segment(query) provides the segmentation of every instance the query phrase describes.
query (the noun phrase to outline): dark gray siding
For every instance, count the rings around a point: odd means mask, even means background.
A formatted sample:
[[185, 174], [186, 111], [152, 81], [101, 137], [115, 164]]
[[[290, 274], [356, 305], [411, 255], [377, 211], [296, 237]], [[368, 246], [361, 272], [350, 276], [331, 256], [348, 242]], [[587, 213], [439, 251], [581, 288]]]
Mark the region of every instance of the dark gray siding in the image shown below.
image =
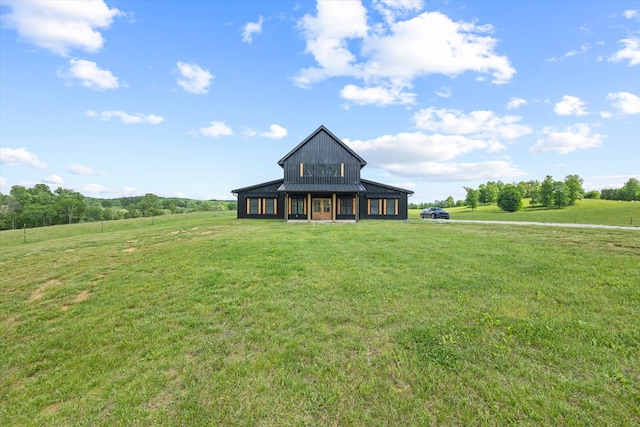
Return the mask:
[[[285, 202], [284, 193], [277, 191], [278, 187], [283, 184], [283, 180], [278, 180], [236, 190], [232, 191], [237, 194], [238, 205], [237, 206], [237, 219], [253, 218], [274, 219], [284, 219]], [[276, 199], [275, 214], [250, 214], [247, 210], [247, 199]]]
[[[285, 159], [283, 167], [284, 169], [284, 181], [288, 183], [301, 184], [357, 184], [360, 180], [361, 161], [355, 157], [329, 134], [323, 131], [319, 131], [308, 141]], [[312, 177], [300, 176], [300, 163], [314, 165], [314, 172]], [[332, 176], [330, 169], [331, 165], [340, 165], [344, 163], [344, 176]], [[326, 176], [320, 176], [318, 168], [318, 165], [326, 165], [327, 171]]]
[[[402, 220], [408, 219], [408, 195], [413, 193], [399, 188], [388, 186], [370, 181], [362, 180], [361, 183], [366, 189], [366, 193], [361, 195], [359, 208], [360, 214], [360, 219], [379, 219]], [[384, 201], [390, 199], [397, 200], [397, 215], [392, 215], [385, 212], [381, 214], [369, 214], [370, 200], [382, 201], [384, 205]], [[378, 210], [383, 210], [381, 205]]]

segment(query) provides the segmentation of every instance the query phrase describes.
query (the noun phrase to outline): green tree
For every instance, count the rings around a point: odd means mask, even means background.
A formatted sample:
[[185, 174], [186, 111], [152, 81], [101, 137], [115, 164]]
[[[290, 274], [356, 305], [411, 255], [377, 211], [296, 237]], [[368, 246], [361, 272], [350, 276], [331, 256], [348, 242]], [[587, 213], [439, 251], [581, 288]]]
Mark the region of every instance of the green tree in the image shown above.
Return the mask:
[[472, 189], [474, 188], [464, 187], [467, 193], [465, 201], [465, 204], [473, 210], [475, 210], [477, 206], [479, 201], [479, 197], [478, 190]]
[[445, 207], [450, 208], [455, 206], [455, 202], [453, 197], [451, 196], [450, 196], [446, 199], [445, 203]]
[[514, 212], [520, 210], [522, 207], [522, 197], [521, 193], [518, 188], [512, 185], [507, 184], [503, 187], [502, 191], [498, 194], [497, 203], [498, 207], [503, 210], [509, 212]]
[[574, 205], [576, 200], [581, 199], [584, 195], [585, 192], [583, 188], [583, 184], [584, 180], [577, 175], [567, 175], [564, 181], [569, 201], [569, 205]]
[[618, 192], [618, 197], [622, 200], [630, 201], [635, 200], [640, 200], [640, 182], [635, 178], [630, 178], [623, 186]]
[[160, 198], [156, 195], [151, 193], [147, 193], [142, 198], [137, 204], [138, 209], [139, 209], [144, 217], [157, 216], [162, 214]]
[[596, 190], [591, 190], [593, 191], [586, 192], [584, 196], [585, 199], [600, 199], [600, 192]]
[[547, 175], [543, 181], [540, 186], [539, 194], [539, 198], [538, 200], [541, 205], [547, 208], [551, 207], [553, 205], [554, 183], [553, 176]]
[[567, 186], [563, 181], [555, 181], [553, 189], [553, 205], [558, 208], [562, 208], [568, 206], [570, 202], [569, 193]]
[[70, 225], [74, 220], [78, 220], [84, 211], [84, 196], [81, 194], [72, 190], [66, 189], [60, 187], [54, 191], [57, 196], [56, 206], [58, 207], [58, 211], [67, 219]]

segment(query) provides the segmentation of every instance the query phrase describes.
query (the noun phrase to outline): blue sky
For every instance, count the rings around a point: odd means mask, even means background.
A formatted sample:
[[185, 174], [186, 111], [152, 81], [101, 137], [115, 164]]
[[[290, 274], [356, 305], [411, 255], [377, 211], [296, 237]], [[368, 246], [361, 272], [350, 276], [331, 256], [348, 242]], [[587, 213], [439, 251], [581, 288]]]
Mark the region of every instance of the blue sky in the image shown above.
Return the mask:
[[476, 187], [488, 180], [510, 182], [580, 174], [586, 190], [620, 187], [631, 177], [640, 178], [640, 2], [616, 1], [455, 1], [433, 2], [413, 0], [343, 1], [12, 1], [0, 0], [0, 191], [7, 195], [13, 185], [32, 186], [39, 183], [76, 190], [87, 196], [111, 198], [149, 193], [203, 199], [231, 199], [230, 190], [283, 177], [277, 161], [322, 124], [368, 161], [361, 177], [413, 190], [413, 202], [464, 198], [464, 186]]

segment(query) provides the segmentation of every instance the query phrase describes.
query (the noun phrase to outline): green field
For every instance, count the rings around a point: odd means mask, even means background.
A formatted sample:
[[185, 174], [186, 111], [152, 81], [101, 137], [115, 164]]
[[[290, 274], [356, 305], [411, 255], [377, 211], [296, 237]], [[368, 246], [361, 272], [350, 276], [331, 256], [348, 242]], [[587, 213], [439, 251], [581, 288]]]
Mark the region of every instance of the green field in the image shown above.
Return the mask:
[[[452, 219], [477, 220], [526, 221], [550, 223], [568, 223], [614, 225], [619, 226], [640, 226], [640, 202], [614, 201], [590, 199], [578, 200], [574, 206], [569, 206], [562, 209], [546, 208], [537, 206], [529, 207], [529, 202], [527, 198], [523, 202], [523, 209], [513, 213], [502, 211], [495, 204], [479, 206], [474, 210], [467, 207], [460, 207], [447, 209], [451, 214]], [[409, 218], [419, 218], [419, 210], [411, 210]]]
[[[367, 221], [349, 224], [314, 224], [259, 220], [236, 221], [234, 212], [183, 215], [28, 229], [26, 245], [23, 230], [0, 232], [0, 426], [93, 425], [324, 425], [396, 426], [419, 425], [640, 425], [640, 231], [449, 223], [418, 220], [415, 211], [411, 221]], [[451, 210], [454, 219], [467, 213]]]

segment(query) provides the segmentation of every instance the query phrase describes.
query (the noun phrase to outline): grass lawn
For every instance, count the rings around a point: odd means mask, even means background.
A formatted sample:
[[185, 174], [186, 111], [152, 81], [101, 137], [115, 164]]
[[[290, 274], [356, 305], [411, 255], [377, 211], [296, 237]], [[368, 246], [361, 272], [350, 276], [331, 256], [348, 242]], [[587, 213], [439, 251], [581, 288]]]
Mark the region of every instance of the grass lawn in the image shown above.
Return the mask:
[[287, 224], [280, 221], [237, 221], [232, 212], [104, 223], [63, 226], [28, 231], [27, 245], [20, 230], [0, 233], [0, 426], [77, 425], [365, 425], [639, 425], [640, 415], [640, 231], [460, 224], [425, 221], [365, 221], [355, 224]]
[[[626, 226], [640, 226], [640, 202], [628, 202], [590, 199], [578, 200], [575, 205], [560, 209], [548, 209], [537, 206], [533, 207], [529, 206], [529, 199], [524, 199], [523, 204], [523, 210], [511, 213], [500, 210], [496, 204], [479, 206], [474, 211], [467, 207], [462, 207], [446, 209], [451, 213], [451, 219], [478, 220], [519, 221], [545, 222], [595, 224]], [[419, 219], [419, 210], [410, 210], [410, 218]]]

